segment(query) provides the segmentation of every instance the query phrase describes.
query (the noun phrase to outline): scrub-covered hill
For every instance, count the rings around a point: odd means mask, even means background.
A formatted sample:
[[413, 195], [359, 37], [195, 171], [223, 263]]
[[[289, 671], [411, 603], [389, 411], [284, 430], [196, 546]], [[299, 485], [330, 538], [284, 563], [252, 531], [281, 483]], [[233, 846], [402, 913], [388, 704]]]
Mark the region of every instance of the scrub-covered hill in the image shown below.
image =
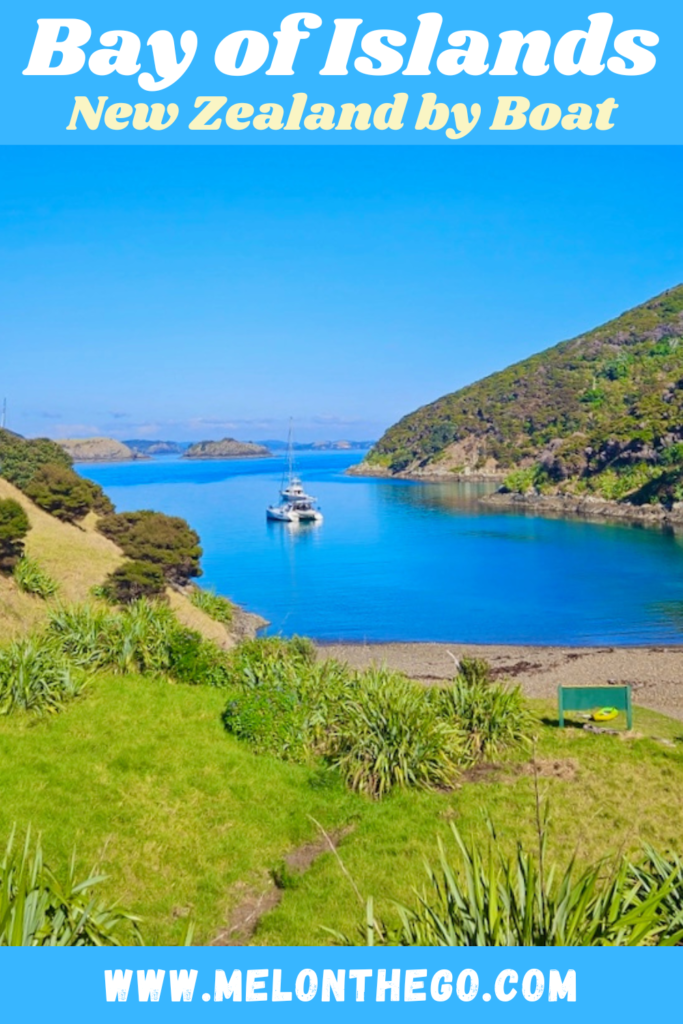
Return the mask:
[[271, 452], [265, 446], [251, 442], [241, 442], [229, 437], [218, 441], [201, 441], [190, 446], [183, 454], [182, 458], [195, 459], [225, 459], [254, 457], [259, 458], [271, 456]]
[[134, 450], [123, 442], [111, 438], [101, 437], [92, 437], [88, 438], [79, 438], [63, 439], [57, 442], [69, 455], [76, 462], [101, 462], [124, 461], [145, 457], [140, 453]]
[[671, 504], [683, 497], [683, 285], [679, 285], [593, 330], [557, 345], [417, 410], [390, 428], [368, 454], [358, 471], [369, 474], [434, 476], [473, 475], [504, 479], [509, 490], [575, 494], [592, 493], [610, 499]]
[[[0, 477], [0, 500], [11, 498], [21, 504], [28, 516], [30, 527], [25, 543], [26, 554], [37, 562], [59, 586], [58, 598], [67, 603], [88, 601], [92, 587], [102, 583], [107, 575], [122, 563], [123, 555], [118, 547], [95, 529], [95, 517], [92, 513], [79, 525], [63, 522], [39, 508], [18, 489]], [[23, 592], [11, 576], [0, 574], [0, 630], [4, 635], [26, 632], [46, 615], [46, 604], [38, 598]]]

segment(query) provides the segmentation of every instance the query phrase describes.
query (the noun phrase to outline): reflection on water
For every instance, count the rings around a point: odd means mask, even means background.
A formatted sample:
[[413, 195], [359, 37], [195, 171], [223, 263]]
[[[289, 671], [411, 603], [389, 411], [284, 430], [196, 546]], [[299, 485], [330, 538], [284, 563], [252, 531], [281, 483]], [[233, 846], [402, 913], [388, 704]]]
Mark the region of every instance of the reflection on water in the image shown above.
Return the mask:
[[379, 481], [375, 483], [381, 500], [392, 505], [407, 505], [422, 512], [433, 511], [457, 511], [477, 508], [480, 497], [493, 492], [496, 488], [494, 484], [482, 482], [447, 482], [443, 483], [410, 481]]
[[668, 623], [683, 635], [683, 600], [677, 601], [657, 602], [652, 605], [652, 612], [659, 617], [663, 623]]
[[565, 644], [633, 644], [683, 642], [683, 558], [680, 535], [618, 523], [597, 523], [536, 516], [479, 504], [478, 498], [492, 489], [489, 484], [391, 481], [344, 476], [344, 470], [358, 457], [347, 453], [317, 453], [298, 457], [298, 467], [307, 486], [318, 496], [325, 515], [323, 523], [277, 523], [266, 520], [265, 510], [279, 486], [284, 463], [283, 458], [198, 463], [177, 459], [88, 467], [81, 471], [101, 483], [121, 510], [150, 507], [187, 518], [202, 537], [204, 582], [268, 618], [274, 631], [297, 632], [325, 640], [434, 640], [470, 642]]
[[528, 535], [511, 530], [491, 529], [486, 529], [482, 528], [463, 531], [463, 536], [468, 536], [480, 538], [488, 538], [505, 541], [517, 541], [526, 542], [538, 539]]
[[302, 521], [277, 521], [266, 518], [266, 530], [278, 534], [287, 542], [291, 544], [312, 543], [320, 539], [319, 535], [324, 523], [316, 520]]

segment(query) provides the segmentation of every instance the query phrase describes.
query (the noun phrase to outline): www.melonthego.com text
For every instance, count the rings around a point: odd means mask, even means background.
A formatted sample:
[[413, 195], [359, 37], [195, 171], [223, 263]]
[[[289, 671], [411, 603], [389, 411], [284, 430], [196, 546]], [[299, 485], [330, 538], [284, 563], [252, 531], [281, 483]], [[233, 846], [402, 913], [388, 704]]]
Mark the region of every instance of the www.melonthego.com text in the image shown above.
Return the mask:
[[[533, 1003], [540, 1000], [576, 1002], [576, 971], [571, 969], [563, 973], [554, 969], [545, 972], [533, 967], [520, 975], [515, 969], [502, 969], [486, 984], [472, 968], [455, 973], [447, 969], [431, 971], [424, 969], [325, 969], [319, 972], [308, 968], [298, 970], [264, 969], [214, 971], [210, 990], [201, 993], [201, 1001], [208, 1003], [228, 1001], [239, 1002], [309, 1002], [315, 999], [324, 1002], [418, 1002], [425, 1001], [444, 1002], [453, 999], [468, 1003], [476, 999], [506, 1003], [519, 998]], [[192, 1002], [196, 996], [198, 970], [169, 970], [167, 987], [165, 970], [137, 970], [137, 1002], [157, 1002], [163, 997], [175, 1002]], [[133, 970], [104, 971], [106, 1001], [111, 1002], [126, 1002], [130, 996], [134, 999]]]

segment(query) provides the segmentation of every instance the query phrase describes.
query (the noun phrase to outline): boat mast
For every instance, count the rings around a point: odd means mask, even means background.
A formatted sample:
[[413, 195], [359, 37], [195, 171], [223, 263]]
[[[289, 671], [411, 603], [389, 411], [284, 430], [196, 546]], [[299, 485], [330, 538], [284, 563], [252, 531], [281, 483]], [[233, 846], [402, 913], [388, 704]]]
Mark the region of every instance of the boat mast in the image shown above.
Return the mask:
[[293, 476], [293, 451], [292, 428], [293, 417], [290, 417], [288, 434], [287, 451], [288, 449], [287, 464], [283, 469], [280, 492], [282, 494], [285, 490], [291, 484]]
[[293, 439], [292, 428], [293, 420], [290, 416], [288, 439], [288, 465], [289, 483], [291, 484], [293, 477]]

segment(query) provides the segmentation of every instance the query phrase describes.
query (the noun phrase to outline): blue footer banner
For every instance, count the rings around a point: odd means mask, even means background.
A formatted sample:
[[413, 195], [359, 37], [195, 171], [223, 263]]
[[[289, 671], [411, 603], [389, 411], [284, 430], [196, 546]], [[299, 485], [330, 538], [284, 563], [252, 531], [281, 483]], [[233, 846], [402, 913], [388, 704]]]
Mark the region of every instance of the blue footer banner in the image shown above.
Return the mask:
[[383, 1020], [400, 1022], [418, 1019], [504, 1021], [571, 1019], [586, 1022], [670, 1013], [679, 987], [680, 953], [673, 949], [497, 948], [347, 949], [295, 948], [192, 948], [174, 949], [149, 947], [140, 949], [5, 950], [0, 960], [3, 1020], [20, 1019], [80, 1022], [93, 1020], [161, 1020], [210, 1021], [227, 1014], [242, 1021], [303, 1021], [326, 1017], [362, 1021]]
[[[581, 1024], [679, 1019], [683, 902], [683, 42], [683, 0], [468, 0], [430, 5], [411, 0], [313, 0], [302, 10], [281, 0], [19, 0], [3, 10], [0, 82], [0, 1024], [157, 1020], [319, 1023], [319, 1016], [368, 1022], [580, 1020]], [[580, 941], [604, 947], [484, 947], [483, 942]], [[428, 942], [482, 942], [482, 946], [420, 946]]]

